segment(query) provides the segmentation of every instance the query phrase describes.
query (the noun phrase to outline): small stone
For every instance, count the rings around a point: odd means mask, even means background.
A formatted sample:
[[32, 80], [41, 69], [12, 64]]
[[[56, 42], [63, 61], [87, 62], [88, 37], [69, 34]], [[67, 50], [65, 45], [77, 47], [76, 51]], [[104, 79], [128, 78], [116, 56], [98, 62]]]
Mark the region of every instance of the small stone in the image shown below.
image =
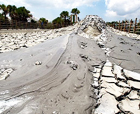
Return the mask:
[[74, 64], [70, 67], [74, 70], [76, 70], [78, 67], [78, 65], [76, 64]]
[[86, 55], [80, 54], [80, 57], [86, 59], [88, 59], [88, 56]]
[[92, 85], [94, 88], [98, 88], [99, 86], [98, 81], [94, 80], [94, 83]]
[[41, 65], [43, 63], [41, 61], [37, 61], [36, 60], [35, 65]]
[[100, 43], [98, 43], [98, 45], [100, 48], [104, 48], [104, 44]]
[[74, 62], [69, 60], [68, 59], [67, 64], [73, 64]]

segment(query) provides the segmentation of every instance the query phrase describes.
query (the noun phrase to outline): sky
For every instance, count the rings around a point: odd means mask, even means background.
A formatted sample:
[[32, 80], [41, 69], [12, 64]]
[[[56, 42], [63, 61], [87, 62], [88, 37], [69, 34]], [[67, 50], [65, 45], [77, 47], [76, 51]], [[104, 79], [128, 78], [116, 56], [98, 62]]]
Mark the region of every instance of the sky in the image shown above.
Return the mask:
[[97, 15], [107, 22], [116, 21], [127, 19], [132, 19], [134, 20], [136, 18], [140, 19], [140, 0], [0, 0], [0, 4], [11, 5], [15, 5], [18, 7], [24, 6], [30, 11], [34, 18], [38, 19], [42, 17], [46, 18], [47, 20], [51, 21], [57, 17], [59, 17], [61, 12], [64, 11], [68, 11], [70, 15], [71, 13], [72, 8], [78, 8], [80, 11], [79, 17], [80, 19], [84, 19], [86, 15]]

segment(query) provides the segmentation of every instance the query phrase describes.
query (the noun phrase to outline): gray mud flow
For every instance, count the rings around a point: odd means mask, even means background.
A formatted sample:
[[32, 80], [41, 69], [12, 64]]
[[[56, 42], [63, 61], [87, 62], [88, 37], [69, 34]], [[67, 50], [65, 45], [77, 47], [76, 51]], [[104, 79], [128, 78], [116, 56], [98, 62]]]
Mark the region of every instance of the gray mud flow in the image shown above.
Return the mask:
[[140, 39], [133, 38], [125, 36], [119, 35], [117, 35], [108, 31], [107, 32], [107, 38], [108, 38], [106, 42], [106, 47], [110, 48], [111, 50], [110, 56], [108, 57], [111, 62], [114, 63], [115, 63], [124, 68], [130, 70], [134, 72], [140, 73], [140, 62], [139, 64], [140, 58]]
[[1, 91], [0, 97], [1, 103], [9, 104], [9, 106], [5, 105], [5, 110], [2, 111], [2, 114], [91, 114], [92, 110], [95, 105], [95, 100], [92, 98], [97, 98], [94, 94], [93, 89], [90, 85], [93, 83], [93, 79], [92, 74], [89, 70], [94, 65], [102, 64], [102, 62], [106, 60], [106, 58], [103, 50], [97, 45], [95, 41], [88, 39], [82, 37], [74, 34], [69, 34], [71, 35], [64, 36], [50, 40], [36, 46], [26, 49], [22, 49], [12, 52], [2, 53], [0, 58], [1, 64], [5, 67], [14, 69], [9, 77], [5, 80], [2, 80], [0, 84], [0, 93]]

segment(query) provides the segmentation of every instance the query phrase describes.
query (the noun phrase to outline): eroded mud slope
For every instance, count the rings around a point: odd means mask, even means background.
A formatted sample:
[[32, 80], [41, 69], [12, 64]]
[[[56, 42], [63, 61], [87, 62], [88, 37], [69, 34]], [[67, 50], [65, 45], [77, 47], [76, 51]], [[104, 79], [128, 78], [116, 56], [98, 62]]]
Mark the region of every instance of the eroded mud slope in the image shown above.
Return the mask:
[[[44, 43], [39, 46], [34, 47], [27, 50], [22, 49], [22, 54], [19, 54], [18, 50], [15, 56], [12, 52], [6, 53], [1, 54], [1, 64], [7, 65], [7, 68], [13, 69], [12, 73], [6, 80], [2, 80], [0, 84], [0, 90], [1, 92], [0, 97], [1, 99], [0, 104], [5, 103], [5, 108], [2, 108], [3, 113], [8, 114], [41, 114], [60, 114], [58, 113], [67, 114], [89, 114], [93, 108], [95, 104], [93, 97], [94, 97], [94, 93], [91, 87], [92, 81], [93, 83], [91, 72], [88, 71], [92, 69], [92, 65], [102, 64], [102, 61], [105, 61], [105, 56], [103, 50], [99, 48], [97, 44], [93, 41], [89, 39], [84, 38], [74, 34], [68, 36], [64, 36]], [[40, 64], [36, 64], [36, 61], [40, 62]], [[9, 57], [10, 54], [13, 57]], [[8, 102], [10, 105], [7, 106]], [[58, 42], [57, 44], [54, 42]]]

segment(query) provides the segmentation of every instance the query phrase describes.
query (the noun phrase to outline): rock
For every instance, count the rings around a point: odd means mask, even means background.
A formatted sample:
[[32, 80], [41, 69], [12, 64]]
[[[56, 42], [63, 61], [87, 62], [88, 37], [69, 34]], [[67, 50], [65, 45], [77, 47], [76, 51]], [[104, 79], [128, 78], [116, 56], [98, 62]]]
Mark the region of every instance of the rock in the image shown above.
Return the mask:
[[81, 46], [86, 47], [87, 47], [87, 43], [81, 42]]
[[140, 55], [140, 52], [137, 52], [138, 55]]
[[120, 87], [126, 88], [130, 88], [130, 86], [124, 82], [120, 81], [116, 84]]
[[104, 48], [104, 44], [102, 42], [98, 42], [97, 44], [100, 48]]
[[91, 85], [95, 88], [99, 87], [98, 81], [94, 80], [94, 83]]
[[98, 78], [100, 77], [100, 73], [96, 72], [97, 73], [92, 73], [93, 75], [93, 77]]
[[112, 83], [116, 83], [117, 81], [115, 78], [111, 77], [101, 77], [101, 80]]
[[41, 61], [37, 61], [36, 60], [35, 65], [41, 65], [43, 63]]
[[52, 114], [60, 114], [60, 112], [58, 111], [53, 111]]
[[131, 80], [135, 80], [140, 82], [140, 74], [135, 72], [129, 71], [124, 69], [123, 71], [126, 77]]
[[112, 67], [105, 67], [107, 66], [103, 67], [102, 72], [102, 76], [109, 77], [115, 77], [115, 76], [112, 72]]
[[114, 65], [113, 68], [113, 73], [116, 74], [117, 79], [120, 80], [125, 80], [127, 79], [123, 76], [122, 75], [122, 71], [121, 73], [122, 69], [120, 66], [116, 65]]
[[68, 60], [67, 63], [68, 64], [70, 64], [70, 67], [74, 70], [76, 70], [78, 68], [78, 64], [76, 62]]
[[137, 39], [140, 39], [140, 35], [138, 35]]
[[112, 64], [108, 59], [104, 65], [104, 66], [108, 67], [112, 67]]
[[94, 110], [96, 111], [92, 113], [96, 114], [114, 114], [120, 111], [118, 110], [117, 106], [118, 102], [115, 100], [114, 96], [111, 95], [107, 93], [105, 94], [104, 94], [100, 100], [100, 104], [98, 108]]
[[109, 48], [105, 48], [105, 53], [108, 57], [111, 51]]
[[83, 49], [85, 48], [83, 45], [79, 46]]
[[75, 70], [78, 68], [78, 65], [76, 64], [72, 64], [71, 67], [74, 71]]
[[93, 73], [96, 73], [97, 72], [96, 68], [90, 68], [87, 70]]
[[140, 100], [130, 100], [126, 98], [127, 99], [122, 100], [119, 104], [118, 106], [122, 111], [123, 112], [130, 112], [134, 114], [140, 114], [139, 103], [140, 105]]
[[69, 60], [68, 59], [67, 64], [73, 64], [74, 62]]
[[88, 59], [88, 56], [86, 55], [80, 54], [80, 57], [86, 59]]
[[137, 91], [132, 90], [128, 96], [129, 99], [138, 100], [140, 100], [140, 96], [139, 96]]
[[[92, 67], [99, 68], [101, 68], [101, 66], [99, 65], [92, 65]], [[102, 69], [100, 69], [100, 70], [101, 70]]]
[[4, 71], [0, 73], [0, 80], [6, 80], [9, 75], [13, 72], [13, 69], [9, 68], [4, 70], [2, 70]]
[[130, 84], [130, 87], [134, 88], [132, 89], [136, 89], [140, 90], [140, 82], [139, 82], [128, 80], [127, 82], [129, 86]]
[[100, 67], [99, 69], [100, 66], [96, 67], [95, 68], [97, 73], [100, 73], [101, 69]]

